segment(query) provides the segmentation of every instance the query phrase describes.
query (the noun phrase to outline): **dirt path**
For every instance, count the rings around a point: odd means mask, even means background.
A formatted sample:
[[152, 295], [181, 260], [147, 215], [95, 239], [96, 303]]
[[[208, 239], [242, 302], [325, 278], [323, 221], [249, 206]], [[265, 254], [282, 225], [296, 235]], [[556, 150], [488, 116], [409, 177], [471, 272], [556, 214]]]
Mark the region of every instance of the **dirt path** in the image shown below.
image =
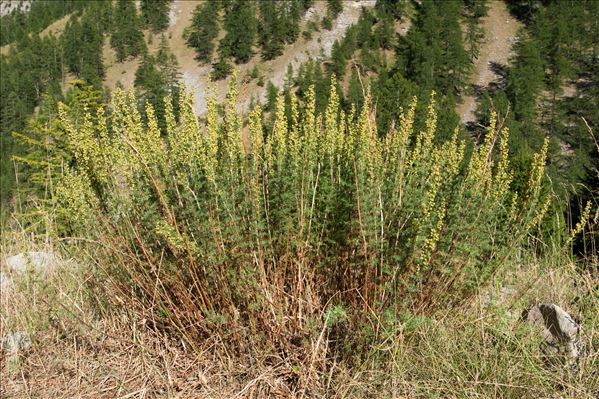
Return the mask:
[[[484, 88], [499, 77], [493, 70], [492, 65], [496, 64], [507, 66], [512, 53], [512, 46], [516, 39], [518, 31], [522, 25], [514, 18], [510, 15], [504, 1], [489, 1], [489, 8], [488, 15], [482, 19], [482, 25], [485, 32], [485, 38], [481, 50], [479, 58], [475, 61], [475, 69], [472, 80], [472, 84], [481, 88]], [[463, 103], [459, 104], [456, 110], [460, 116], [462, 122], [465, 123], [474, 121], [475, 117], [474, 113], [476, 109], [478, 99], [476, 95], [465, 96]]]

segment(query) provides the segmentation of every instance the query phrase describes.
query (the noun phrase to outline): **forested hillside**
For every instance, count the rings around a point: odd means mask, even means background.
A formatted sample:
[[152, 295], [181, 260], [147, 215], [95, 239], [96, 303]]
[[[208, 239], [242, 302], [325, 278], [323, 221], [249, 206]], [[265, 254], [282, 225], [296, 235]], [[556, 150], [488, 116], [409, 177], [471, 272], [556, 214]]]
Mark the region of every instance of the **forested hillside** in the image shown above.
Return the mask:
[[[276, 60], [295, 42], [307, 43], [315, 33], [329, 29], [344, 7], [355, 7], [354, 2], [328, 1], [323, 13], [311, 18], [315, 10], [313, 1], [215, 1], [193, 4], [193, 14], [175, 43], [169, 29], [169, 17], [177, 20], [177, 5], [168, 0], [135, 2], [131, 0], [111, 2], [63, 0], [59, 1], [35, 1], [27, 11], [17, 11], [2, 17], [2, 84], [3, 204], [9, 205], [15, 176], [10, 154], [17, 151], [10, 132], [22, 132], [33, 112], [46, 98], [60, 100], [68, 98], [69, 83], [77, 79], [110, 96], [104, 87], [112, 89], [119, 85], [118, 64], [127, 61], [127, 74], [137, 71], [127, 84], [135, 84], [143, 101], [149, 100], [156, 108], [163, 127], [162, 100], [165, 94], [176, 93], [179, 82], [198, 87], [196, 103], [205, 103], [205, 83], [194, 74], [207, 74], [214, 80], [226, 78], [235, 67], [242, 67], [252, 60], [247, 70], [248, 88], [245, 101], [262, 99], [268, 105], [275, 89], [268, 81], [272, 76], [279, 89], [303, 92], [310, 83], [315, 83], [318, 109], [324, 109], [331, 72], [340, 77], [346, 111], [352, 103], [359, 107], [365, 86], [370, 84], [376, 99], [378, 131], [386, 132], [412, 97], [427, 98], [433, 89], [437, 92], [442, 129], [448, 137], [461, 120], [455, 108], [473, 88], [470, 84], [481, 45], [493, 39], [485, 36], [480, 20], [487, 14], [488, 3], [479, 1], [378, 2], [374, 8], [364, 2], [360, 18], [338, 41], [320, 44], [330, 49], [330, 61], [295, 63], [295, 71], [282, 63], [268, 67], [275, 71], [261, 69], [260, 61]], [[494, 108], [507, 118], [505, 122], [513, 132], [512, 155], [522, 163], [541, 145], [543, 136], [550, 136], [553, 176], [564, 199], [574, 192], [586, 190], [579, 185], [592, 177], [593, 142], [581, 117], [594, 127], [596, 121], [596, 88], [597, 1], [573, 1], [566, 14], [560, 9], [562, 2], [536, 3], [511, 1], [506, 3], [513, 15], [525, 24], [514, 45], [512, 65], [495, 65], [500, 77], [493, 85], [477, 93], [480, 103], [477, 122], [461, 127], [462, 134], [481, 140], [481, 132], [476, 126], [485, 124], [489, 109]], [[190, 63], [178, 49], [182, 43], [192, 52], [199, 68], [182, 73], [170, 43], [185, 65]], [[59, 18], [67, 21], [62, 30], [50, 35], [37, 34]], [[170, 37], [160, 39], [160, 32], [166, 32]], [[107, 69], [111, 75], [105, 82]]]
[[[1, 288], [7, 292], [0, 321], [0, 371], [10, 374], [8, 392], [51, 397], [103, 396], [234, 397], [594, 397], [599, 390], [595, 372], [599, 361], [599, 265], [599, 0], [36, 0], [20, 3], [0, 1], [0, 168]], [[546, 324], [541, 346], [527, 312], [540, 304], [560, 304], [573, 333], [558, 333]], [[28, 350], [2, 351], [29, 335]], [[78, 385], [66, 385], [65, 375], [77, 375]], [[114, 371], [112, 363], [134, 365]], [[47, 377], [50, 390], [39, 388]]]

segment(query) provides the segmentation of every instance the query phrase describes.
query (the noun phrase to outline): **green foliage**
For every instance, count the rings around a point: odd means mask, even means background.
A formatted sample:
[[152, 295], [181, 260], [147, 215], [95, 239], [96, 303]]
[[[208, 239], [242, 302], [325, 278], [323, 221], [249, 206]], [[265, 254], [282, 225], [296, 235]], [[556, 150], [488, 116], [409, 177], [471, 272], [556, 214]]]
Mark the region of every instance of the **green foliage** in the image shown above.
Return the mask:
[[185, 33], [185, 38], [188, 45], [196, 50], [196, 59], [201, 62], [206, 63], [211, 62], [213, 53], [215, 46], [214, 41], [218, 34], [218, 12], [221, 6], [220, 2], [214, 1], [209, 1], [197, 6], [193, 14], [192, 25]]
[[80, 11], [89, 6], [91, 2], [80, 0], [40, 0], [32, 2], [27, 10], [18, 9], [7, 15], [0, 17], [0, 47], [23, 39], [31, 33], [35, 35], [43, 30], [53, 22], [70, 13]]
[[331, 56], [331, 68], [332, 72], [338, 76], [342, 76], [345, 74], [346, 64], [346, 59], [342, 51], [343, 51], [338, 41], [336, 39], [333, 44]]
[[169, 24], [169, 3], [173, 0], [141, 0], [140, 4], [141, 10], [141, 17], [143, 24], [151, 29], [155, 33], [165, 30]]
[[487, 15], [488, 9], [488, 5], [486, 0], [482, 1], [466, 0], [464, 6], [465, 10], [466, 24], [467, 27], [464, 39], [464, 43], [471, 60], [477, 59], [480, 53], [480, 48], [485, 34], [481, 26], [481, 19]]
[[442, 93], [450, 93], [459, 94], [466, 84], [472, 64], [464, 47], [460, 22], [461, 10], [458, 2], [448, 1], [425, 0], [420, 5], [414, 27], [409, 30], [404, 40], [401, 41], [397, 49], [397, 69], [406, 77], [423, 88], [430, 89], [434, 88]]
[[223, 56], [220, 56], [217, 62], [212, 65], [212, 70], [210, 75], [210, 79], [214, 81], [225, 79], [227, 77], [233, 72], [233, 67], [227, 58]]
[[179, 69], [177, 60], [170, 50], [166, 37], [162, 34], [159, 49], [155, 55], [145, 54], [141, 64], [136, 72], [134, 84], [137, 89], [137, 97], [141, 104], [143, 109], [148, 101], [153, 106], [160, 130], [166, 133], [166, 125], [164, 103], [163, 99], [168, 96], [174, 98], [178, 98], [179, 88]]
[[521, 37], [515, 49], [517, 54], [515, 58], [512, 62], [513, 65], [509, 72], [507, 82], [506, 93], [511, 101], [516, 118], [532, 122], [536, 117], [536, 100], [538, 95], [544, 84], [544, 69], [543, 62], [538, 49], [535, 43], [525, 37]]
[[286, 21], [284, 19], [281, 10], [288, 4], [267, 0], [259, 3], [260, 21], [259, 42], [262, 48], [262, 58], [266, 60], [271, 60], [282, 54], [285, 40]]
[[61, 42], [64, 53], [65, 62], [70, 72], [88, 82], [100, 87], [104, 76], [104, 70], [102, 59], [103, 35], [104, 31], [95, 23], [97, 15], [88, 12], [81, 18], [81, 22], [77, 17], [71, 17], [65, 28], [61, 38]]
[[135, 4], [133, 0], [117, 0], [116, 7], [114, 11], [114, 18], [110, 41], [111, 46], [115, 49], [118, 61], [121, 62], [125, 60], [129, 57], [135, 57], [146, 51], [146, 46]]
[[[585, 202], [597, 186], [592, 177], [595, 172], [591, 165], [595, 147], [590, 131], [597, 130], [597, 95], [592, 88], [597, 86], [596, 64], [599, 36], [595, 31], [599, 8], [594, 1], [569, 2], [565, 9], [561, 3], [509, 1], [510, 10], [526, 23], [514, 47], [515, 55], [505, 74], [505, 84], [500, 84], [495, 92], [484, 97], [478, 114], [482, 122], [491, 108], [506, 115], [505, 124], [510, 129], [513, 139], [510, 151], [514, 167], [514, 188], [522, 191], [529, 162], [534, 151], [541, 147], [544, 137], [549, 137], [550, 141], [548, 152], [549, 164], [548, 173], [554, 184], [552, 188], [558, 196], [557, 208], [563, 209], [568, 201], [575, 217], [571, 224], [575, 223]], [[566, 98], [564, 88], [569, 86], [571, 91]], [[544, 226], [544, 230], [560, 228], [554, 226]]]
[[330, 16], [328, 15], [327, 15], [323, 17], [321, 23], [322, 23], [322, 27], [327, 30], [331, 30], [332, 28], [332, 20]]
[[[289, 340], [300, 328], [279, 315], [321, 318], [317, 304], [332, 301], [327, 319], [330, 324], [345, 318], [344, 307], [362, 301], [378, 311], [394, 304], [412, 307], [415, 313], [428, 312], [443, 304], [460, 302], [475, 293], [477, 285], [489, 278], [540, 221], [549, 204], [540, 190], [546, 149], [534, 156], [525, 193], [517, 197], [510, 189], [507, 131], [497, 131], [493, 114], [483, 143], [465, 158], [465, 143], [458, 140], [456, 131], [450, 140], [436, 143], [437, 119], [432, 98], [420, 132], [415, 129], [415, 101], [403, 112], [392, 135], [378, 136], [370, 99], [366, 99], [359, 114], [343, 112], [333, 77], [324, 113], [317, 113], [314, 87], [307, 89], [302, 106], [293, 94], [275, 95], [271, 129], [265, 133], [260, 108], [254, 108], [248, 117], [247, 133], [242, 133], [243, 119], [237, 112], [237, 92], [233, 81], [221, 114], [214, 99], [209, 98], [206, 125], [201, 126], [194, 114], [193, 95], [183, 94], [180, 101], [180, 123], [176, 125], [170, 98], [165, 103], [166, 136], [163, 141], [153, 107], [148, 103], [145, 124], [133, 95], [116, 91], [107, 120], [87, 116], [78, 126], [61, 107], [60, 118], [73, 159], [72, 166], [58, 184], [57, 205], [77, 217], [68, 224], [75, 234], [90, 234], [76, 227], [94, 223], [98, 229], [94, 238], [102, 242], [95, 255], [105, 260], [112, 281], [110, 298], [133, 292], [135, 306], [152, 313], [159, 324], [183, 334], [190, 342], [224, 324], [235, 333], [226, 340], [239, 345], [246, 332], [261, 331], [266, 339]], [[154, 304], [164, 304], [169, 313], [160, 313]], [[156, 290], [156, 278], [165, 285]]]
[[[13, 151], [13, 155], [9, 159], [16, 165], [16, 171], [20, 177], [14, 194], [20, 204], [16, 214], [23, 228], [28, 230], [32, 226], [36, 226], [43, 221], [44, 227], [52, 230], [54, 226], [45, 226], [46, 221], [42, 216], [47, 209], [52, 209], [52, 201], [56, 193], [56, 182], [61, 179], [66, 166], [70, 165], [73, 159], [72, 149], [68, 147], [66, 133], [59, 121], [57, 110], [57, 101], [52, 96], [44, 95], [35, 118], [30, 119], [25, 127], [19, 132], [12, 132], [16, 146]], [[96, 122], [96, 111], [104, 102], [103, 93], [80, 79], [72, 83], [72, 87], [68, 92], [65, 101], [69, 106], [69, 114], [77, 128], [86, 123]], [[63, 226], [58, 222], [53, 234], [64, 234]], [[89, 119], [82, 120], [83, 114]], [[62, 215], [57, 215], [61, 221]], [[38, 233], [35, 229], [32, 233]]]
[[334, 20], [343, 9], [343, 5], [341, 0], [327, 0], [327, 14]]
[[253, 55], [253, 47], [255, 43], [257, 32], [256, 5], [254, 1], [246, 0], [233, 0], [224, 4], [225, 14], [224, 27], [227, 33], [221, 41], [219, 45], [219, 53], [222, 59], [226, 56], [232, 57], [238, 64], [248, 62]]

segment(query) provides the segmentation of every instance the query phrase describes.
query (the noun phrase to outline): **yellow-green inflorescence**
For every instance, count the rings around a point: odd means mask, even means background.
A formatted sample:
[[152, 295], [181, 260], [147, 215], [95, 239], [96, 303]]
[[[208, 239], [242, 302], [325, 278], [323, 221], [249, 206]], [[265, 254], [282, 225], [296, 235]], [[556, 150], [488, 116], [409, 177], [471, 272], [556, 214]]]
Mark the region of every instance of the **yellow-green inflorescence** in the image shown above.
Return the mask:
[[[377, 132], [372, 97], [368, 94], [359, 112], [352, 106], [346, 114], [341, 108], [335, 76], [324, 115], [317, 114], [314, 86], [309, 88], [300, 99], [294, 94], [279, 95], [268, 124], [259, 105], [250, 110], [245, 119], [238, 111], [236, 80], [231, 81], [228, 95], [221, 114], [214, 92], [207, 96], [207, 110], [200, 120], [195, 113], [194, 92], [180, 92], [178, 108], [168, 96], [164, 103], [164, 119], [160, 124], [153, 105], [140, 106], [131, 92], [115, 91], [110, 108], [97, 110], [95, 118], [88, 116], [77, 126], [62, 105], [59, 113], [75, 162], [65, 170], [57, 196], [76, 218], [88, 218], [96, 212], [98, 220], [120, 221], [129, 218], [136, 229], [146, 228], [148, 237], [157, 237], [175, 252], [193, 251], [209, 267], [237, 261], [260, 266], [262, 272], [292, 265], [310, 265], [311, 275], [337, 269], [340, 258], [364, 272], [350, 274], [356, 278], [375, 277], [383, 282], [388, 270], [402, 270], [405, 265], [418, 265], [417, 270], [448, 270], [456, 275], [485, 267], [500, 258], [498, 254], [540, 222], [550, 202], [540, 194], [548, 143], [534, 159], [526, 193], [520, 196], [512, 192], [508, 148], [509, 130], [497, 128], [497, 117], [493, 112], [484, 140], [466, 160], [466, 142], [460, 139], [457, 128], [446, 142], [437, 142], [437, 117], [434, 93], [424, 116], [424, 129], [416, 135], [417, 98], [403, 111], [391, 132]], [[289, 269], [279, 274], [288, 283], [298, 276]], [[461, 284], [462, 278], [453, 278], [452, 283]]]

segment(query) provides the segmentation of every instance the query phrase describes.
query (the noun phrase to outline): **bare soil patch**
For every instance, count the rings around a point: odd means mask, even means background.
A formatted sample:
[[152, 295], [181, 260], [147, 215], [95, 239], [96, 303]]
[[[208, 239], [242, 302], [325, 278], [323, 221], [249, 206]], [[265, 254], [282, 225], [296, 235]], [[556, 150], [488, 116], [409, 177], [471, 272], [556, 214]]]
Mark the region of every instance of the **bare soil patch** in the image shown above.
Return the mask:
[[[485, 88], [499, 77], [493, 65], [508, 66], [510, 58], [513, 53], [512, 47], [516, 40], [518, 31], [523, 25], [511, 16], [504, 2], [495, 0], [489, 2], [489, 8], [488, 15], [482, 19], [482, 23], [485, 33], [485, 37], [479, 57], [475, 62], [475, 67], [472, 79], [472, 84], [480, 88]], [[463, 123], [471, 122], [475, 120], [475, 112], [478, 100], [477, 96], [473, 94], [464, 97], [463, 102], [457, 106], [457, 111]]]

